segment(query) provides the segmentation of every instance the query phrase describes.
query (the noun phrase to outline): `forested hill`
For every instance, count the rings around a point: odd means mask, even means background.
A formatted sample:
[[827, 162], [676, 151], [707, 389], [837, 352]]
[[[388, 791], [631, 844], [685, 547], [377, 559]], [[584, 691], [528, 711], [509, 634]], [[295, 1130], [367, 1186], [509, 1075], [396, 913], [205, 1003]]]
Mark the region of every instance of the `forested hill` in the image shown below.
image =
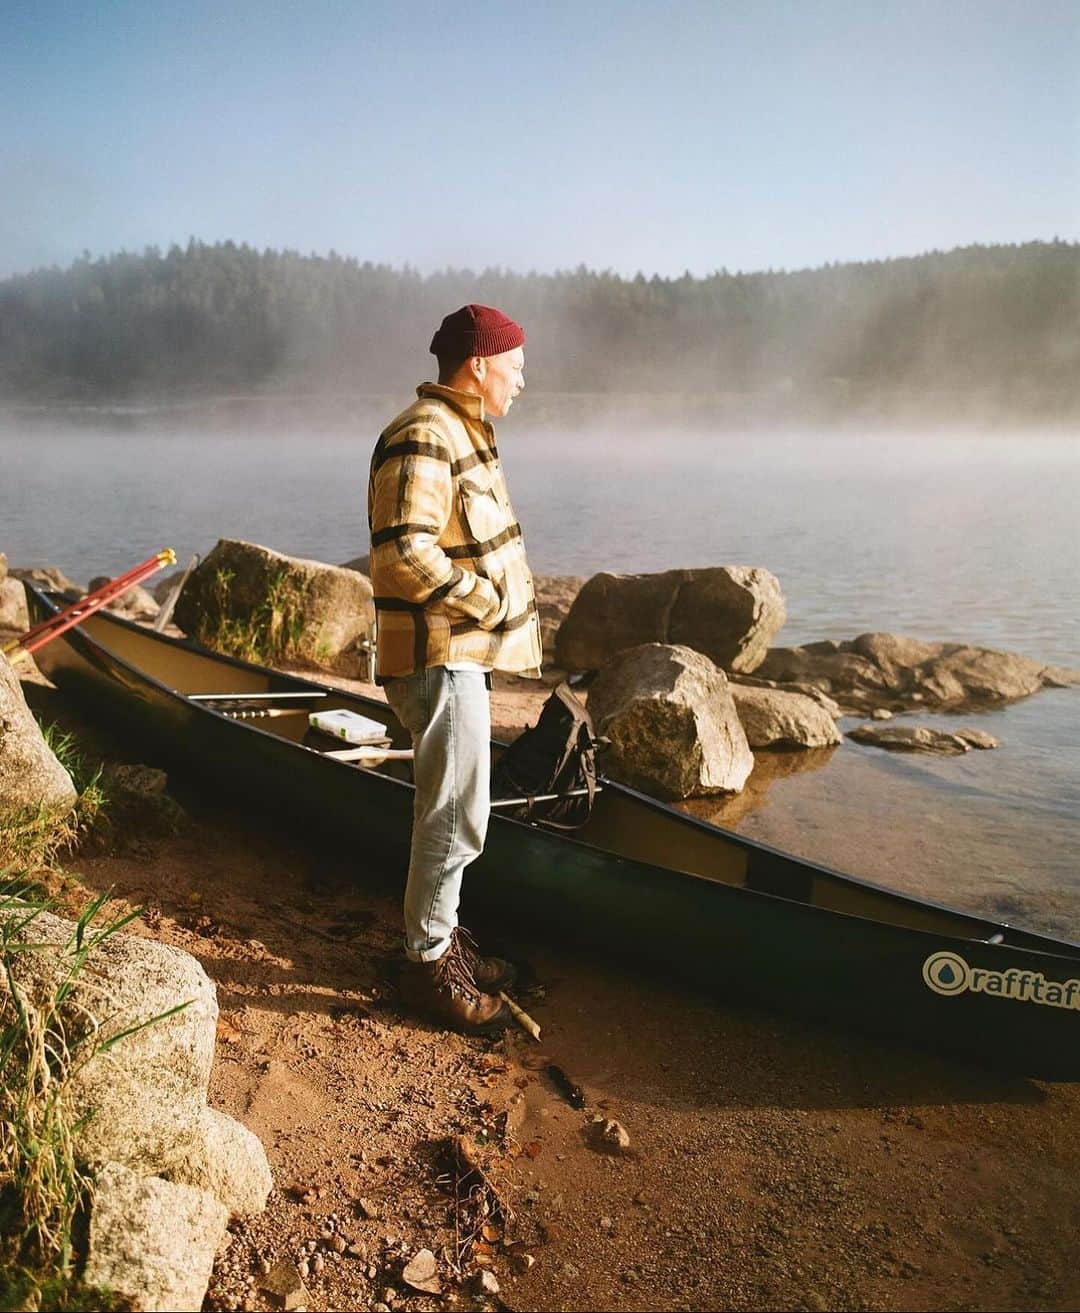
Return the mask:
[[1057, 414], [1080, 410], [1080, 244], [1060, 242], [964, 249], [880, 262], [840, 264], [809, 271], [629, 279], [583, 269], [554, 275], [450, 272], [426, 276], [336, 256], [321, 257], [192, 242], [185, 248], [81, 259], [65, 270], [47, 269], [0, 282], [0, 398], [12, 400], [159, 398], [258, 391], [401, 394], [432, 364], [425, 351], [441, 315], [469, 300], [498, 305], [527, 326], [529, 386], [540, 392], [738, 394], [830, 398], [972, 396], [1022, 412]]

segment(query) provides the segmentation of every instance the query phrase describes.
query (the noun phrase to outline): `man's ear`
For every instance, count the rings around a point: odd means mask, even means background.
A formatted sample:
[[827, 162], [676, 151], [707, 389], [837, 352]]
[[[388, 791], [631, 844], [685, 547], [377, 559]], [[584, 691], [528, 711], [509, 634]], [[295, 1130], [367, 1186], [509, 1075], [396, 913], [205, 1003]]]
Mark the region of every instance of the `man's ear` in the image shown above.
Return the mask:
[[469, 367], [471, 373], [478, 383], [482, 384], [486, 378], [487, 366], [487, 362], [485, 358], [481, 356], [475, 356], [469, 359]]

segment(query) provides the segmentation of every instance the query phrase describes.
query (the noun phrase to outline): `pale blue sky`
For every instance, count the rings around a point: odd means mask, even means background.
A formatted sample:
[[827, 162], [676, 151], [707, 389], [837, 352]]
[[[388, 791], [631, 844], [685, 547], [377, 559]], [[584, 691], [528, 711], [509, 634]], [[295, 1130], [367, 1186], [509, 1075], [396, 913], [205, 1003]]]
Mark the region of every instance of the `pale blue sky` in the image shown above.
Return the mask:
[[554, 270], [584, 265], [631, 274], [793, 267], [904, 254], [970, 243], [1080, 237], [1080, 4], [1075, 0], [674, 0], [670, 3], [505, 3], [332, 2], [136, 0], [0, 0], [0, 275], [75, 257], [197, 238], [341, 253], [397, 265]]

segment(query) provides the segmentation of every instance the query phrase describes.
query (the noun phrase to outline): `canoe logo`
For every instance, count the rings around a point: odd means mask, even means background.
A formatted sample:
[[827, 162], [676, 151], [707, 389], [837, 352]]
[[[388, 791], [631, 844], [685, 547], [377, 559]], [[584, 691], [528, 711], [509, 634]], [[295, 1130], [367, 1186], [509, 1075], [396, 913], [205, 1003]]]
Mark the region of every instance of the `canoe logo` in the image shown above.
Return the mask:
[[972, 967], [956, 953], [943, 951], [932, 954], [923, 962], [922, 973], [924, 982], [935, 994], [951, 998], [967, 991], [1059, 1008], [1080, 1010], [1080, 979], [1071, 979], [1065, 982], [1049, 981], [1040, 973], [1013, 968], [1003, 971]]
[[927, 986], [936, 993], [946, 996], [950, 996], [962, 993], [968, 989], [970, 968], [966, 962], [956, 954], [945, 952], [938, 952], [927, 958], [923, 966], [923, 979]]

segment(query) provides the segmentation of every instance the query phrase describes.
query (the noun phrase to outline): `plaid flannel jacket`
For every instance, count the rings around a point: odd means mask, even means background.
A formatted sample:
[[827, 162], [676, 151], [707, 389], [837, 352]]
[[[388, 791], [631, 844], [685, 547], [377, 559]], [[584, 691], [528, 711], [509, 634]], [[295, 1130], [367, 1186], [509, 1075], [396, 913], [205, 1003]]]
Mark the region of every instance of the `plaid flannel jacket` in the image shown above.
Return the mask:
[[522, 534], [509, 499], [491, 424], [485, 421], [482, 398], [432, 383], [417, 388], [418, 400], [394, 419], [380, 436], [372, 456], [368, 494], [371, 559], [370, 570], [377, 620], [378, 682], [449, 662], [472, 661], [501, 670], [539, 676], [542, 657], [540, 628]]

